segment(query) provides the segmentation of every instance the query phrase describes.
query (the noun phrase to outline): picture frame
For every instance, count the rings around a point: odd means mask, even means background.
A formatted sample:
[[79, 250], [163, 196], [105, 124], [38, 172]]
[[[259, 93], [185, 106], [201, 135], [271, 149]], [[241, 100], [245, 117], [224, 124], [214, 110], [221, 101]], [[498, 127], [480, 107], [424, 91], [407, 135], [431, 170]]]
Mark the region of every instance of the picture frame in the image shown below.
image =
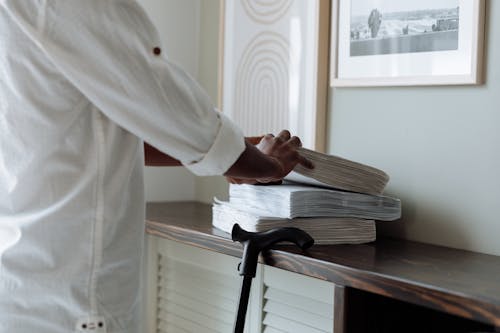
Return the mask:
[[326, 148], [326, 116], [328, 103], [330, 46], [330, 0], [275, 0], [269, 1], [253, 0], [221, 1], [221, 12], [219, 80], [219, 108], [242, 128], [246, 136], [256, 136], [271, 133], [276, 134], [284, 128], [300, 138], [304, 147], [324, 152]]
[[483, 54], [485, 0], [421, 0], [412, 2], [396, 0], [332, 0], [331, 64], [330, 83], [332, 87], [406, 86], [437, 85], [477, 85], [483, 83]]

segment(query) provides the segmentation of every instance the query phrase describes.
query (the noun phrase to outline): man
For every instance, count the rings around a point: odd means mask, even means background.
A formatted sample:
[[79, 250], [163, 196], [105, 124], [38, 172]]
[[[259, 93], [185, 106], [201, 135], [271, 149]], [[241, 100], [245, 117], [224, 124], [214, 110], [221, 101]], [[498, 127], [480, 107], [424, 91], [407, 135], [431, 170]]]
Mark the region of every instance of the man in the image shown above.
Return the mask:
[[149, 165], [184, 165], [198, 175], [224, 174], [234, 182], [268, 182], [282, 179], [297, 163], [311, 165], [295, 151], [301, 142], [284, 130], [278, 137], [266, 136], [260, 144], [260, 150], [245, 141], [238, 128], [222, 114], [216, 112], [204, 92], [180, 69], [168, 62], [160, 47], [157, 33], [142, 9], [132, 0], [0, 0], [0, 333], [58, 333], [81, 332], [138, 333], [139, 329], [139, 282], [144, 222], [143, 170], [144, 157]]
[[368, 20], [368, 25], [371, 31], [371, 38], [376, 38], [378, 34], [381, 25], [382, 19], [382, 14], [377, 10], [379, 9], [373, 9], [370, 14]]

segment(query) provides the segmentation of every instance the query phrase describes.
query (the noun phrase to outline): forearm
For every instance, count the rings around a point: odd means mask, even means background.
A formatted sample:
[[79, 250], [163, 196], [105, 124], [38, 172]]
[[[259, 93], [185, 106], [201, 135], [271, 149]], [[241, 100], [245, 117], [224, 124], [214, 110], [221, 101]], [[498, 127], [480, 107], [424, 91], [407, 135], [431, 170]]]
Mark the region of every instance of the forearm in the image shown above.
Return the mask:
[[182, 163], [176, 159], [160, 151], [148, 144], [144, 142], [145, 166], [182, 166]]
[[[260, 137], [250, 137], [252, 138], [247, 138], [246, 143], [247, 148], [242, 154], [239, 159], [225, 174], [228, 175], [235, 176], [237, 174], [242, 176], [247, 175], [245, 178], [251, 178], [248, 174], [249, 171], [253, 176], [263, 174], [263, 172], [270, 173], [272, 170], [272, 162], [271, 158], [263, 154], [253, 146], [262, 138]], [[176, 159], [160, 151], [147, 143], [144, 143], [145, 165], [150, 166], [182, 166], [182, 163]]]
[[[145, 164], [147, 166], [182, 166], [182, 163], [176, 159], [160, 151], [154, 147], [145, 142], [144, 144]], [[247, 137], [246, 141], [254, 145], [256, 145], [260, 141], [262, 137]]]

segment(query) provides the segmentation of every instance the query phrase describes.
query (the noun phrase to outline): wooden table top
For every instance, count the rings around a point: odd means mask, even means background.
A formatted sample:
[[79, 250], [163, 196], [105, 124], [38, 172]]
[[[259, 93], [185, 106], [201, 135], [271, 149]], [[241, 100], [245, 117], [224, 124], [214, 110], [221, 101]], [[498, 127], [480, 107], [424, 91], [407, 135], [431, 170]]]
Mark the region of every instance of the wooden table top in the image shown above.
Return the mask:
[[[278, 245], [262, 255], [261, 262], [267, 265], [332, 282], [339, 285], [355, 288], [438, 310], [500, 327], [500, 257], [404, 240], [388, 239], [380, 239], [375, 242], [361, 245], [316, 245], [304, 253], [294, 246]], [[230, 235], [212, 227], [211, 220], [211, 205], [193, 202], [150, 203], [147, 207], [146, 229], [149, 234], [233, 256], [242, 257], [242, 248], [240, 244], [232, 242]]]

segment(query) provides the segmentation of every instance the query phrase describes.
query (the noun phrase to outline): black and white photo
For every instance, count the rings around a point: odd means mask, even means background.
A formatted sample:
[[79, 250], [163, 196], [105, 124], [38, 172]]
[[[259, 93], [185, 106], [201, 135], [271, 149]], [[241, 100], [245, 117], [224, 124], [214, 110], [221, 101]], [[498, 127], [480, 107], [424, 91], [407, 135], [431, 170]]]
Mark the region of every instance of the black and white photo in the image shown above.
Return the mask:
[[431, 52], [451, 50], [458, 50], [460, 23], [459, 17], [460, 9], [459, 0], [426, 0], [412, 1], [390, 0], [351, 0], [350, 51], [350, 56], [363, 56], [400, 53], [425, 52]]
[[332, 0], [332, 17], [331, 84], [338, 87], [353, 86], [397, 86], [482, 84], [482, 67], [485, 13], [485, 0]]

